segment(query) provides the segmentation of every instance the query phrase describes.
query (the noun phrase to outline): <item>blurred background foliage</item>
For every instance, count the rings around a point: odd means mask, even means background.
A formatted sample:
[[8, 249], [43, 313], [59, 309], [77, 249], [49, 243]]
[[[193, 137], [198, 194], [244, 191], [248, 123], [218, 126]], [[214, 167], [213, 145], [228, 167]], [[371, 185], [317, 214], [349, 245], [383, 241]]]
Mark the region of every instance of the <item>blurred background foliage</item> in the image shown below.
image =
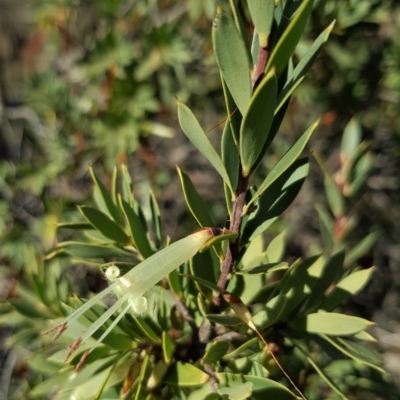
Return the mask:
[[[225, 118], [219, 75], [212, 52], [210, 29], [216, 1], [130, 0], [12, 0], [0, 0], [0, 121], [0, 301], [15, 296], [15, 281], [32, 286], [31, 275], [43, 269], [44, 255], [57, 243], [56, 222], [76, 219], [75, 204], [84, 202], [92, 191], [88, 166], [94, 164], [104, 183], [109, 183], [113, 166], [127, 163], [131, 172], [134, 191], [140, 195], [151, 185], [159, 199], [166, 232], [175, 238], [195, 227], [184, 205], [174, 164], [179, 163], [187, 171], [201, 194], [223, 221], [223, 201], [218, 182], [210, 169], [177, 128], [175, 97], [191, 105], [204, 126], [209, 126], [211, 140], [220, 135], [221, 128], [211, 129]], [[400, 367], [400, 252], [398, 245], [400, 218], [400, 189], [398, 173], [400, 165], [400, 5], [397, 0], [321, 0], [316, 2], [307, 34], [296, 50], [300, 59], [311, 42], [334, 18], [337, 22], [329, 40], [313, 68], [296, 92], [289, 107], [289, 114], [260, 173], [269, 169], [310, 122], [322, 114], [322, 123], [311, 144], [318, 153], [308, 181], [299, 198], [286, 214], [285, 224], [288, 233], [285, 255], [292, 259], [312, 253], [311, 249], [326, 244], [319, 236], [321, 215], [325, 212], [337, 228], [339, 221], [325, 194], [327, 176], [342, 190], [340, 178], [343, 172], [341, 157], [342, 132], [354, 128], [364, 149], [363, 171], [367, 171], [354, 198], [346, 191], [346, 215], [358, 217], [347, 240], [356, 243], [369, 232], [374, 232], [376, 245], [360, 262], [365, 268], [376, 265], [376, 272], [370, 285], [347, 306], [351, 312], [375, 320], [379, 326], [375, 332], [388, 369], [397, 372]], [[40, 380], [41, 374], [26, 368], [23, 358], [40, 347], [40, 342], [33, 340], [41, 329], [22, 320], [0, 329], [3, 372], [2, 380], [23, 398], [26, 391]], [[99, 276], [88, 268], [78, 265], [66, 271], [67, 264], [58, 259], [49, 266], [58, 298], [67, 296], [69, 284], [82, 295], [99, 289]], [[347, 392], [363, 383], [366, 392], [374, 392], [377, 398], [390, 398], [381, 393], [386, 384], [375, 380], [353, 362], [342, 365], [332, 363], [332, 372], [346, 378]]]

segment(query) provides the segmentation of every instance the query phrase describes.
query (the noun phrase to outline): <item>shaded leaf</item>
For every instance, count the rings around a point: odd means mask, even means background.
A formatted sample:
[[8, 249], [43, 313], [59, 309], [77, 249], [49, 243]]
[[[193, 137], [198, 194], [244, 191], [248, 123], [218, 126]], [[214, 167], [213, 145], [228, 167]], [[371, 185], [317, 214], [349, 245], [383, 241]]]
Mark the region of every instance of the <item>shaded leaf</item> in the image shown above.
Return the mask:
[[90, 168], [90, 172], [93, 180], [97, 188], [99, 189], [100, 193], [109, 213], [117, 224], [122, 225], [123, 225], [124, 221], [123, 220], [120, 212], [117, 206], [114, 202], [112, 198], [103, 184], [94, 171], [93, 168]]
[[236, 189], [238, 184], [239, 176], [240, 160], [238, 151], [235, 143], [233, 138], [233, 134], [230, 121], [227, 121], [224, 128], [221, 145], [222, 159], [230, 179], [231, 185], [232, 188]]
[[330, 311], [334, 309], [345, 302], [348, 298], [363, 289], [370, 279], [374, 271], [373, 266], [371, 268], [354, 272], [349, 275], [340, 281], [336, 286], [334, 290], [327, 295], [322, 302], [319, 308], [325, 310]]
[[188, 175], [184, 172], [177, 166], [177, 171], [179, 175], [185, 200], [188, 207], [192, 215], [198, 223], [200, 227], [211, 227], [216, 226], [212, 219], [209, 213], [209, 209], [206, 205], [201, 197], [198, 193], [190, 179]]
[[231, 315], [211, 314], [207, 314], [206, 317], [209, 321], [222, 325], [227, 326], [233, 326], [240, 325], [242, 322], [241, 318], [235, 315]]
[[151, 246], [148, 237], [147, 229], [143, 226], [141, 218], [137, 215], [132, 207], [124, 200], [119, 196], [120, 203], [129, 225], [131, 233], [135, 246], [143, 257], [146, 258], [150, 257], [154, 252]]
[[245, 244], [248, 240], [252, 240], [263, 232], [283, 213], [296, 197], [300, 190], [307, 176], [309, 168], [309, 161], [307, 157], [296, 161], [270, 185], [263, 192], [256, 203], [257, 207], [256, 211], [245, 218], [242, 224], [241, 240]]
[[85, 206], [79, 207], [79, 209], [86, 219], [100, 232], [106, 237], [116, 242], [126, 244], [130, 242], [130, 238], [129, 237], [121, 226], [97, 209]]
[[262, 80], [253, 94], [249, 105], [241, 125], [240, 136], [240, 153], [244, 176], [247, 176], [261, 153], [269, 135], [274, 115], [276, 102], [277, 90], [277, 80], [275, 76], [275, 71], [272, 69]]
[[116, 257], [126, 257], [135, 258], [135, 254], [118, 247], [109, 245], [93, 244], [88, 244], [80, 242], [66, 241], [67, 242], [62, 242], [57, 246], [59, 249], [63, 249], [73, 256], [81, 258], [93, 258]]
[[313, 360], [311, 357], [307, 356], [307, 359], [312, 366], [318, 374], [329, 387], [340, 397], [344, 400], [350, 400], [339, 388], [325, 373], [322, 369], [318, 367], [318, 366]]
[[319, 54], [323, 46], [327, 41], [332, 30], [334, 26], [335, 22], [332, 22], [318, 37], [313, 43], [311, 47], [297, 65], [293, 72], [288, 75], [287, 81], [283, 89], [279, 94], [277, 102], [277, 106], [275, 112], [277, 113], [297, 87], [299, 85]]
[[277, 74], [281, 73], [285, 68], [297, 45], [302, 35], [313, 7], [313, 0], [304, 0], [301, 4], [295, 15], [279, 39], [272, 52], [267, 65], [267, 71], [268, 71], [275, 67]]
[[318, 120], [309, 128], [285, 154], [277, 163], [272, 169], [260, 186], [252, 198], [248, 203], [243, 213], [244, 215], [249, 211], [250, 205], [254, 203], [269, 186], [273, 183], [293, 164], [303, 151], [311, 136], [318, 124]]
[[79, 222], [64, 222], [60, 223], [57, 223], [57, 228], [62, 229], [81, 230], [88, 230], [95, 229], [93, 225], [89, 223]]
[[152, 220], [153, 225], [155, 233], [155, 243], [157, 247], [160, 247], [162, 242], [161, 218], [159, 207], [155, 196], [153, 192], [153, 191], [150, 190], [150, 205]]
[[333, 250], [334, 244], [333, 233], [332, 235], [333, 229], [333, 222], [329, 214], [325, 211], [321, 205], [317, 204], [315, 207], [318, 213], [321, 234], [324, 246], [324, 250], [326, 250], [327, 254], [331, 254]]

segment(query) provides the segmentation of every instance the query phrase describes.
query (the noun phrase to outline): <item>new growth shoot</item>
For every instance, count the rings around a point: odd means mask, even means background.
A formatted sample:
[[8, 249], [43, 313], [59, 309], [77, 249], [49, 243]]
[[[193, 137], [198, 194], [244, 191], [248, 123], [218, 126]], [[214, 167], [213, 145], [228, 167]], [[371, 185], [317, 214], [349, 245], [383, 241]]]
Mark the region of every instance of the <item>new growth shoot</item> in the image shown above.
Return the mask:
[[148, 301], [144, 294], [172, 271], [191, 258], [199, 251], [213, 241], [213, 237], [221, 235], [221, 239], [230, 239], [229, 231], [226, 232], [218, 228], [203, 228], [194, 233], [166, 247], [145, 260], [120, 277], [120, 269], [115, 266], [110, 266], [105, 273], [107, 279], [111, 282], [110, 286], [92, 298], [71, 314], [60, 324], [44, 333], [56, 332], [53, 342], [74, 322], [88, 310], [107, 295], [114, 293], [118, 299], [113, 305], [70, 345], [65, 361], [79, 348], [80, 344], [84, 342], [90, 337], [118, 310], [122, 307], [122, 311], [104, 332], [91, 349], [84, 353], [76, 368], [78, 371], [87, 357], [104, 339], [114, 328], [128, 311], [138, 315], [146, 313], [149, 306]]

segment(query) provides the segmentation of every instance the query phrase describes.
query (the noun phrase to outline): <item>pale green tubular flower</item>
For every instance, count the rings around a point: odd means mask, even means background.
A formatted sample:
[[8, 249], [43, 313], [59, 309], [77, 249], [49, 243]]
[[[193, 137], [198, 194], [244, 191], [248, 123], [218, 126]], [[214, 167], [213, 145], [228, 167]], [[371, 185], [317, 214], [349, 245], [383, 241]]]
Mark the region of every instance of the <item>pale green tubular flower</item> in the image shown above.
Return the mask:
[[148, 308], [147, 300], [144, 294], [172, 271], [191, 258], [215, 236], [225, 232], [217, 228], [204, 228], [170, 245], [149, 257], [121, 277], [119, 267], [113, 266], [109, 267], [106, 272], [106, 277], [112, 282], [110, 286], [89, 300], [65, 319], [63, 323], [43, 333], [44, 335], [57, 330], [54, 341], [75, 321], [100, 300], [113, 292], [119, 298], [113, 305], [70, 345], [66, 360], [77, 350], [79, 346], [95, 333], [120, 307], [124, 306], [120, 313], [97, 341], [91, 349], [85, 352], [77, 366], [78, 371], [84, 361], [95, 347], [102, 342], [127, 312], [131, 311], [135, 314], [144, 314]]

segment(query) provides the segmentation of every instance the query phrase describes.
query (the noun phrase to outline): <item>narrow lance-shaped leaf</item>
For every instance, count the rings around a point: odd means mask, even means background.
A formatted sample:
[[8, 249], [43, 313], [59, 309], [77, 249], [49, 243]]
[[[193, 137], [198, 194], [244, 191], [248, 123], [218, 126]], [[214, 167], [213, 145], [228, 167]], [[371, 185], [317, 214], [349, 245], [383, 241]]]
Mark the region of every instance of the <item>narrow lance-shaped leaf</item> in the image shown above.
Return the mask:
[[161, 220], [160, 212], [158, 204], [155, 196], [152, 190], [150, 190], [150, 206], [153, 225], [155, 233], [155, 242], [156, 246], [161, 246], [162, 239]]
[[240, 160], [238, 150], [234, 141], [233, 135], [231, 127], [231, 121], [226, 121], [222, 137], [221, 145], [222, 159], [230, 179], [232, 188], [236, 188], [238, 184], [239, 176]]
[[188, 175], [182, 171], [179, 167], [176, 167], [180, 178], [183, 191], [186, 203], [192, 215], [196, 220], [198, 224], [202, 227], [210, 226], [214, 226], [214, 223], [209, 213], [208, 209], [203, 200], [196, 190]]
[[312, 333], [318, 333], [336, 336], [348, 336], [364, 330], [374, 324], [373, 323], [364, 319], [336, 313], [327, 313], [322, 312], [309, 314], [307, 316], [298, 318], [288, 322], [289, 326], [297, 330]]
[[304, 0], [293, 18], [287, 27], [274, 48], [269, 59], [266, 70], [269, 70], [275, 66], [278, 75], [284, 70], [298, 43], [302, 35], [309, 17], [311, 13], [313, 5], [313, 0]]
[[83, 206], [78, 208], [81, 212], [92, 225], [105, 236], [116, 242], [122, 243], [124, 244], [129, 243], [130, 239], [129, 237], [121, 226], [97, 209], [85, 206]]
[[275, 110], [277, 91], [277, 82], [274, 70], [273, 68], [263, 79], [253, 95], [247, 111], [242, 122], [240, 133], [240, 153], [244, 176], [248, 175], [252, 167], [256, 162], [268, 137], [272, 123]]
[[134, 241], [136, 247], [140, 253], [144, 258], [150, 257], [154, 252], [150, 244], [145, 227], [144, 227], [140, 218], [135, 212], [130, 205], [119, 196], [119, 200], [122, 208], [124, 212], [129, 225], [132, 237]]
[[333, 231], [333, 224], [332, 220], [330, 216], [326, 211], [320, 204], [316, 204], [315, 207], [318, 213], [320, 227], [322, 239], [324, 245], [324, 249], [327, 254], [331, 254], [333, 250], [334, 245], [334, 241], [332, 233]]
[[259, 42], [260, 46], [265, 48], [268, 43], [268, 39], [270, 32], [273, 20], [275, 4], [275, 0], [248, 0], [248, 5], [251, 16], [256, 30], [259, 37]]
[[254, 195], [245, 208], [243, 214], [247, 213], [250, 207], [267, 188], [281, 176], [296, 160], [300, 155], [304, 149], [310, 138], [312, 134], [318, 125], [319, 121], [317, 121], [311, 126], [285, 154], [277, 163], [270, 172], [266, 178], [262, 183], [259, 188]]
[[333, 391], [343, 400], [350, 400], [340, 389], [325, 373], [321, 368], [319, 368], [312, 358], [307, 355], [307, 359], [312, 366], [315, 370]]
[[220, 157], [204, 132], [195, 116], [189, 108], [178, 100], [177, 99], [178, 111], [178, 117], [180, 125], [184, 133], [193, 144], [206, 158], [213, 166], [221, 176], [225, 182], [230, 188], [232, 190], [229, 177]]
[[320, 306], [320, 309], [330, 311], [334, 309], [345, 302], [349, 297], [355, 294], [361, 290], [367, 284], [370, 279], [374, 269], [372, 266], [371, 268], [354, 272], [343, 279], [336, 285], [335, 289], [326, 296]]
[[380, 237], [381, 236], [380, 232], [376, 231], [370, 234], [362, 239], [359, 243], [350, 250], [346, 257], [345, 262], [345, 266], [348, 267], [350, 266], [369, 251]]
[[67, 242], [62, 242], [57, 246], [59, 250], [64, 250], [68, 253], [74, 257], [83, 258], [94, 258], [117, 257], [127, 257], [131, 258], [135, 257], [135, 254], [119, 247], [108, 245], [94, 244], [84, 243], [72, 241], [65, 241]]
[[103, 184], [94, 171], [93, 168], [90, 168], [90, 172], [93, 180], [96, 186], [100, 192], [103, 200], [107, 208], [107, 209], [114, 220], [119, 224], [123, 224], [123, 220], [120, 212], [117, 206], [114, 202], [112, 198]]
[[342, 156], [344, 156], [346, 160], [350, 158], [356, 150], [360, 143], [362, 137], [362, 133], [360, 124], [357, 119], [353, 118], [349, 122], [346, 126], [343, 133], [341, 144], [341, 148]]
[[318, 37], [313, 43], [311, 47], [297, 65], [293, 72], [289, 74], [288, 79], [283, 89], [279, 94], [277, 102], [277, 106], [275, 112], [276, 114], [284, 104], [285, 102], [294, 91], [301, 82], [306, 74], [313, 64], [315, 60], [319, 54], [322, 48], [328, 39], [331, 32], [334, 26], [335, 22], [332, 22]]
[[257, 209], [250, 216], [246, 216], [242, 225], [242, 231], [241, 240], [244, 244], [248, 239], [252, 240], [266, 230], [289, 206], [293, 202], [300, 190], [307, 176], [309, 168], [309, 162], [308, 157], [296, 160], [285, 172], [266, 189], [258, 199], [256, 203]]
[[237, 29], [234, 22], [228, 14], [223, 11], [218, 5], [213, 25], [212, 35], [214, 51], [219, 68], [233, 98], [242, 115], [245, 114], [251, 95], [252, 87], [251, 88], [250, 63], [250, 58], [245, 43]]

